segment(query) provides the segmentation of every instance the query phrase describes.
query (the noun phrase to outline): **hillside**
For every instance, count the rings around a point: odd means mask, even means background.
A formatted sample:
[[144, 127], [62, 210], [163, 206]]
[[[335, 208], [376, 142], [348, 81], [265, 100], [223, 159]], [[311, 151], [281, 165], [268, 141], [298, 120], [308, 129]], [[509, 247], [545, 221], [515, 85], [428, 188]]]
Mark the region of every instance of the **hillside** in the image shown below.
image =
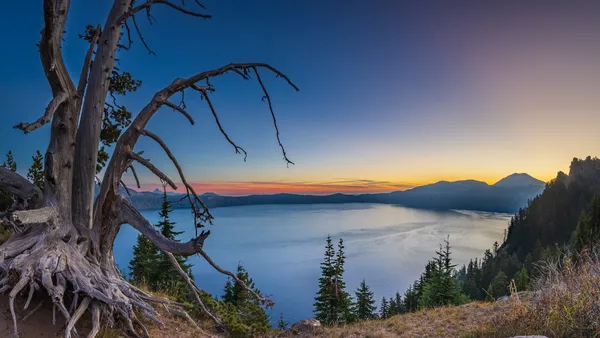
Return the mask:
[[519, 210], [511, 221], [506, 242], [501, 246], [501, 250], [508, 254], [518, 253], [520, 260], [524, 260], [526, 255], [532, 252], [538, 241], [543, 247], [556, 244], [561, 245], [568, 243], [576, 227], [582, 212], [589, 204], [595, 194], [600, 193], [600, 159], [588, 157], [582, 160], [574, 158], [571, 163], [569, 173], [559, 172], [556, 178], [548, 183], [545, 190], [525, 207]]
[[[286, 193], [242, 196], [224, 196], [212, 193], [204, 193], [201, 198], [208, 207], [221, 207], [251, 205], [278, 204], [372, 203], [395, 204], [416, 208], [476, 210], [494, 212], [515, 212], [544, 189], [545, 183], [525, 174], [513, 174], [492, 185], [474, 180], [467, 180], [451, 182], [443, 181], [428, 185], [416, 187], [410, 190], [387, 193], [365, 194], [352, 195], [339, 193], [330, 195], [302, 195]], [[127, 196], [138, 209], [156, 209], [160, 207], [161, 196], [156, 190], [152, 192], [138, 192], [129, 188], [130, 197], [121, 188], [121, 194]], [[169, 199], [174, 208], [184, 208], [189, 206], [180, 194], [168, 193]]]

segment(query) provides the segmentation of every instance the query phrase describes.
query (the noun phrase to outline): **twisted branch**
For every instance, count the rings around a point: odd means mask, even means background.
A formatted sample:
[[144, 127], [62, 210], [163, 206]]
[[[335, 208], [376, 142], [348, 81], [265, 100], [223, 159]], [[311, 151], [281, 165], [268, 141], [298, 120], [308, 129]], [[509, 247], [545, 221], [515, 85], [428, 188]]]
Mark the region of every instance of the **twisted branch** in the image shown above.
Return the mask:
[[190, 196], [190, 191], [195, 201], [199, 203], [203, 208], [203, 215], [209, 222], [212, 218], [212, 215], [210, 213], [208, 208], [199, 197], [192, 186], [187, 180], [181, 167], [176, 158], [168, 147], [165, 143], [160, 137], [153, 133], [147, 130], [143, 130], [141, 133], [146, 136], [151, 138], [159, 144], [163, 149], [176, 168], [183, 183], [186, 188], [186, 194], [193, 208], [194, 204]]
[[260, 77], [259, 73], [256, 67], [252, 67], [256, 75], [258, 81], [263, 91], [264, 95], [263, 100], [266, 98], [273, 121], [274, 126], [276, 131], [276, 135], [277, 141], [282, 151], [284, 159], [287, 162], [285, 163], [294, 165], [294, 163], [288, 159], [285, 149], [280, 139], [280, 135], [276, 119], [276, 117], [274, 113], [270, 96]]
[[214, 118], [219, 129], [222, 134], [226, 139], [234, 148], [236, 155], [243, 151], [244, 157], [244, 161], [246, 161], [247, 153], [244, 149], [240, 147], [233, 141], [231, 139], [225, 131], [222, 126], [219, 119], [214, 107], [207, 93], [206, 89], [199, 87], [193, 84], [191, 87], [196, 90], [200, 91], [202, 96], [206, 101], [211, 111]]
[[183, 243], [166, 238], [136, 210], [130, 202], [124, 198], [119, 196], [117, 202], [117, 209], [119, 213], [117, 224], [129, 224], [144, 235], [146, 237], [158, 248], [164, 252], [169, 252], [176, 255], [188, 256], [197, 253], [201, 251], [205, 240], [210, 234], [210, 231], [202, 232], [198, 237], [194, 238], [187, 242]]
[[174, 110], [179, 112], [185, 116], [193, 126], [195, 123], [194, 119], [191, 116], [185, 109], [179, 106], [178, 106], [167, 100], [160, 102], [167, 106], [173, 109]]
[[34, 122], [30, 123], [21, 123], [12, 127], [21, 130], [26, 134], [50, 122], [54, 114], [60, 105], [64, 103], [67, 100], [68, 96], [65, 92], [61, 92], [54, 96], [53, 98], [46, 108], [44, 115]]
[[[195, 17], [199, 17], [204, 19], [208, 19], [212, 17], [212, 15], [205, 14], [188, 10], [169, 1], [163, 0], [150, 0], [140, 5], [133, 8], [127, 13], [122, 17], [120, 19], [121, 23], [130, 17], [132, 17], [137, 13], [143, 10], [149, 11], [151, 7], [155, 4], [163, 4], [168, 6], [174, 9], [187, 15], [190, 15]], [[196, 0], [196, 2], [200, 7], [204, 9], [205, 7]]]
[[177, 188], [176, 184], [165, 174], [157, 168], [148, 160], [133, 152], [130, 152], [129, 155], [132, 160], [134, 160], [143, 165], [147, 168], [158, 177], [162, 180], [168, 183], [170, 187], [176, 190]]

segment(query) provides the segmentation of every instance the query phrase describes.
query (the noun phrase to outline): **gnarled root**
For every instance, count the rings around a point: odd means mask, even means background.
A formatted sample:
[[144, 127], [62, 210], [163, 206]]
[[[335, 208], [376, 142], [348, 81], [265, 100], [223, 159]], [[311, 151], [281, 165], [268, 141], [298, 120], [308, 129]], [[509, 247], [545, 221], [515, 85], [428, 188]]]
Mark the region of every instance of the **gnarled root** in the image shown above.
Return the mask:
[[[66, 320], [65, 338], [75, 333], [75, 325], [86, 310], [90, 309], [92, 314], [92, 331], [88, 337], [95, 337], [100, 329], [100, 317], [107, 318], [110, 324], [113, 314], [120, 314], [119, 318], [124, 321], [125, 326], [136, 336], [140, 330], [147, 337], [147, 332], [144, 326], [136, 317], [133, 309], [137, 309], [144, 315], [160, 325], [163, 324], [155, 317], [159, 314], [148, 302], [157, 301], [170, 304], [170, 301], [155, 298], [131, 285], [119, 275], [111, 271], [104, 271], [85, 257], [73, 246], [61, 240], [56, 241], [50, 240], [48, 231], [29, 230], [23, 233], [14, 235], [10, 240], [0, 247], [0, 268], [3, 272], [0, 281], [0, 291], [6, 292], [10, 289], [9, 304], [13, 322], [14, 335], [18, 337], [18, 325], [14, 302], [16, 296], [29, 286], [29, 294], [25, 307], [28, 307], [35, 291], [40, 285], [47, 291], [55, 306]], [[75, 293], [70, 311], [64, 306], [65, 293]], [[12, 286], [8, 273], [19, 275], [18, 281]], [[84, 297], [77, 305], [79, 296]]]

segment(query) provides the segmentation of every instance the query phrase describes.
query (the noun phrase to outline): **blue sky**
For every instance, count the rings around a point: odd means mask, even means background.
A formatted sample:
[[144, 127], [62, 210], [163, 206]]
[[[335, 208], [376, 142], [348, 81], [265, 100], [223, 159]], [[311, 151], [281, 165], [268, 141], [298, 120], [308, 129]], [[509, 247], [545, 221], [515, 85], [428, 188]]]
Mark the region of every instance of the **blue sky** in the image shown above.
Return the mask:
[[[268, 110], [258, 85], [229, 75], [213, 82], [217, 89], [212, 99], [230, 136], [250, 153], [246, 163], [219, 134], [205, 103], [190, 93], [185, 102], [198, 123], [192, 127], [179, 115], [165, 109], [154, 117], [148, 128], [162, 136], [180, 160], [190, 179], [203, 188], [226, 193], [284, 191], [374, 191], [399, 189], [433, 181], [472, 178], [492, 182], [514, 172], [527, 172], [546, 181], [559, 170], [567, 170], [571, 158], [597, 154], [600, 138], [594, 127], [599, 121], [600, 98], [600, 2], [505, 1], [499, 2], [464, 1], [450, 5], [444, 1], [374, 1], [369, 3], [354, 1], [260, 1], [203, 1], [212, 17], [210, 21], [187, 16], [157, 4], [151, 12], [158, 22], [151, 26], [142, 12], [137, 21], [156, 57], [148, 54], [135, 34], [132, 51], [120, 53], [120, 67], [144, 82], [140, 90], [120, 100], [135, 113], [151, 98], [152, 94], [177, 77], [183, 77], [232, 62], [268, 62], [288, 75], [301, 89], [299, 93], [268, 74], [263, 75], [274, 103], [283, 142], [295, 166], [287, 168], [281, 157]], [[5, 49], [1, 56], [0, 85], [4, 103], [0, 128], [0, 154], [12, 149], [23, 169], [36, 149], [46, 149], [49, 127], [24, 135], [10, 127], [20, 122], [36, 120], [51, 98], [35, 46], [43, 23], [41, 2], [22, 1], [5, 4], [4, 19], [0, 21]], [[102, 24], [112, 2], [73, 1], [71, 7], [63, 53], [71, 75], [77, 79], [87, 45], [77, 36], [87, 24]], [[137, 147], [167, 172], [175, 174], [167, 159], [154, 144], [144, 139]], [[149, 189], [159, 182], [144, 172], [143, 179]]]

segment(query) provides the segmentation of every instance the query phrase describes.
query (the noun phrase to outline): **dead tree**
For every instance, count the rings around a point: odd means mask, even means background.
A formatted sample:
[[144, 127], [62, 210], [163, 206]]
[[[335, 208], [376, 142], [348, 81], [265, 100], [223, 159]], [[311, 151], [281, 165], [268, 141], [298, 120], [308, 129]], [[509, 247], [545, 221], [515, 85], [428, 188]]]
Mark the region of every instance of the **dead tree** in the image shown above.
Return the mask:
[[[184, 243], [165, 238], [124, 198], [117, 193], [124, 172], [135, 165], [142, 165], [173, 188], [177, 187], [176, 181], [181, 181], [195, 216], [194, 226], [211, 224], [212, 216], [187, 180], [176, 158], [160, 137], [146, 129], [147, 123], [161, 108], [180, 113], [193, 125], [194, 121], [183, 105], [172, 103], [172, 95], [189, 91], [197, 92], [204, 99], [220, 130], [238, 153], [245, 153], [223, 130], [211, 100], [211, 94], [215, 89], [208, 80], [229, 73], [246, 81], [255, 78], [262, 90], [274, 123], [278, 142], [286, 162], [291, 164], [280, 141], [270, 97], [260, 77], [260, 71], [271, 73], [284, 80], [296, 90], [299, 90], [283, 73], [268, 64], [260, 63], [229, 64], [219, 68], [201, 72], [187, 78], [177, 78], [154, 95], [119, 137], [101, 182], [99, 196], [93, 197], [103, 110], [121, 37], [126, 34], [130, 37], [128, 22], [137, 29], [136, 15], [145, 13], [151, 19], [150, 11], [159, 6], [200, 18], [211, 17], [197, 11], [205, 9], [198, 1], [180, 5], [167, 0], [150, 0], [134, 4], [133, 0], [115, 0], [103, 26], [99, 26], [89, 40], [90, 46], [84, 56], [84, 65], [76, 84], [65, 68], [61, 47], [70, 0], [44, 0], [44, 26], [39, 48], [42, 63], [53, 97], [42, 116], [36, 121], [15, 126], [26, 134], [51, 122], [51, 136], [45, 156], [45, 188], [43, 193], [30, 182], [12, 171], [0, 167], [0, 188], [15, 196], [16, 202], [8, 219], [22, 229], [0, 247], [0, 292], [9, 292], [10, 306], [17, 335], [17, 320], [14, 308], [14, 299], [20, 292], [32, 294], [39, 288], [44, 288], [66, 321], [65, 337], [69, 337], [74, 331], [75, 324], [85, 311], [91, 311], [93, 320], [92, 338], [98, 333], [101, 321], [111, 323], [120, 319], [133, 335], [148, 335], [145, 327], [135, 316], [140, 313], [161, 324], [151, 303], [174, 303], [151, 296], [124, 280], [114, 264], [113, 243], [122, 224], [129, 224], [149, 239], [168, 256], [198, 254], [206, 259], [215, 269], [236, 279], [235, 275], [219, 267], [203, 250], [203, 244], [211, 232], [206, 230]], [[170, 178], [134, 148], [142, 135], [159, 143], [177, 170], [179, 178]], [[198, 287], [187, 277], [190, 290], [202, 307], [218, 326], [223, 325], [201, 302]], [[67, 307], [64, 301], [68, 292], [73, 294], [73, 302]], [[182, 276], [188, 276], [180, 269]]]

